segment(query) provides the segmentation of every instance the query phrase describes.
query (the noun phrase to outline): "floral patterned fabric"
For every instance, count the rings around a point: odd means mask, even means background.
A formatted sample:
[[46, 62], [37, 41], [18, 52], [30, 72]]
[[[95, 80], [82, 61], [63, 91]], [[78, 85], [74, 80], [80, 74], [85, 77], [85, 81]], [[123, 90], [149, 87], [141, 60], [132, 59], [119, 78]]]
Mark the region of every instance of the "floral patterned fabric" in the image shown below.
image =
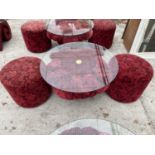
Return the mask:
[[116, 100], [121, 102], [128, 103], [136, 101], [142, 94], [145, 89], [153, 76], [153, 70], [151, 65], [145, 60], [141, 58], [134, 55], [126, 54], [121, 54], [116, 56], [118, 60], [119, 66], [119, 72], [117, 76], [113, 82], [110, 85], [107, 91], [108, 95], [112, 98]]
[[102, 47], [110, 48], [112, 45], [114, 34], [116, 29], [116, 25], [112, 20], [102, 19], [97, 19], [95, 20], [94, 21], [93, 36], [90, 38], [89, 42], [95, 43], [104, 46]]
[[38, 53], [47, 51], [48, 50], [52, 47], [51, 40], [47, 38], [46, 33], [46, 26], [44, 21], [43, 20], [40, 20], [36, 21], [30, 21], [22, 25], [21, 29], [22, 33], [27, 49], [31, 51], [32, 52]]
[[10, 40], [12, 36], [11, 29], [7, 21], [5, 20], [0, 20], [0, 52], [3, 48], [2, 43], [4, 41], [9, 41]]
[[60, 134], [61, 135], [109, 135], [109, 134], [105, 132], [101, 132], [91, 127], [86, 127], [82, 128], [78, 127], [73, 127], [75, 128], [67, 129]]
[[0, 79], [2, 83], [12, 97], [18, 105], [29, 108], [30, 107], [35, 107], [43, 103], [48, 99], [51, 94], [51, 88], [43, 79], [40, 74], [40, 69], [39, 71], [40, 65], [40, 59], [33, 57], [23, 57], [12, 61], [5, 66], [3, 68], [0, 73]]

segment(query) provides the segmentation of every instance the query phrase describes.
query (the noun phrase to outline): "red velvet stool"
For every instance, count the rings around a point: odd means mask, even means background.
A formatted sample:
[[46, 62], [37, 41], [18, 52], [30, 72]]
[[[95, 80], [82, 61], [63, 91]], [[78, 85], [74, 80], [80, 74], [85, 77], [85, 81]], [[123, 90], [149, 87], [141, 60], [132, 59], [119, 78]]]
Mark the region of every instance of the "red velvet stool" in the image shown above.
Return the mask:
[[2, 25], [0, 23], [0, 51], [2, 51], [3, 47], [3, 46], [2, 43], [3, 45], [2, 40]]
[[77, 99], [83, 99], [95, 96], [98, 94], [105, 92], [108, 88], [110, 86], [105, 86], [107, 87], [104, 87], [98, 90], [86, 93], [74, 93], [65, 91], [55, 88], [53, 88], [55, 93], [60, 97], [64, 99], [72, 100]]
[[2, 42], [3, 43], [5, 41], [9, 41], [10, 40], [12, 36], [11, 29], [7, 21], [6, 20], [2, 20], [1, 18], [0, 23], [0, 52], [3, 48]]
[[39, 71], [40, 65], [40, 59], [33, 57], [24, 57], [17, 59], [10, 62], [1, 70], [0, 75], [0, 79], [2, 83], [12, 97], [18, 105], [29, 108], [31, 107], [35, 107], [43, 103], [50, 97], [51, 93], [51, 86], [48, 85], [43, 79], [40, 74], [40, 69]]
[[44, 21], [43, 20], [39, 20], [37, 21], [29, 21], [22, 25], [21, 29], [22, 33], [27, 49], [31, 51], [32, 52], [38, 53], [47, 51], [48, 50], [52, 47], [51, 42], [51, 40], [47, 38], [46, 33], [46, 25]]
[[112, 45], [114, 34], [116, 29], [116, 25], [112, 20], [102, 19], [98, 19], [94, 20], [93, 36], [90, 38], [89, 42], [95, 43], [107, 48], [110, 48]]
[[112, 98], [120, 102], [128, 103], [136, 101], [142, 94], [145, 89], [149, 83], [153, 76], [153, 70], [151, 65], [145, 60], [141, 58], [134, 55], [126, 54], [121, 54], [116, 56], [118, 60], [119, 66], [119, 72], [115, 79], [110, 85], [109, 89], [107, 91], [108, 95]]

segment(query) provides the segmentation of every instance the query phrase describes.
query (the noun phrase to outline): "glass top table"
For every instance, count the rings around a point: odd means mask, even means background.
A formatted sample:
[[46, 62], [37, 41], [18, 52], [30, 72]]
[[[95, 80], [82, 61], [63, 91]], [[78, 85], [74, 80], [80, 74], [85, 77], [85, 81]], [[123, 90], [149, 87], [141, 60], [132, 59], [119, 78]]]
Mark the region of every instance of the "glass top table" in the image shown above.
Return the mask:
[[54, 20], [49, 20], [49, 23], [47, 25], [47, 31], [57, 35], [63, 35], [67, 36], [78, 35], [88, 32], [92, 29], [94, 25], [93, 26], [93, 22], [92, 20], [80, 19], [52, 19]]
[[88, 40], [92, 35], [92, 29], [94, 25], [92, 20], [84, 19], [52, 19], [54, 20], [49, 20], [49, 22], [47, 24], [47, 34], [48, 38], [52, 39], [56, 41], [61, 44], [64, 43], [68, 42], [79, 41]]
[[82, 119], [80, 120], [74, 121], [67, 124], [59, 128], [52, 133], [52, 135], [135, 135], [132, 132], [125, 128], [124, 128], [118, 124], [108, 121], [100, 119]]
[[58, 46], [52, 49], [43, 57], [41, 62], [40, 69], [41, 74], [45, 81], [55, 88], [68, 92], [79, 93], [89, 92], [97, 90], [107, 86], [113, 81], [116, 76], [118, 72], [118, 64], [117, 60], [110, 51], [96, 44], [85, 42], [71, 42], [73, 43], [69, 43]]

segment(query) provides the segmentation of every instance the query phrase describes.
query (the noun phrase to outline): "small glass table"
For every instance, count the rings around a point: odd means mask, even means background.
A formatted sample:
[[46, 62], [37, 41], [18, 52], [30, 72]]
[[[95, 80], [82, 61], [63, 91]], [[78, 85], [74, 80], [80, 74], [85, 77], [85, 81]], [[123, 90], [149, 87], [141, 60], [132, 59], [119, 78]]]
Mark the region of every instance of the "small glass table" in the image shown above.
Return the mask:
[[89, 40], [91, 37], [93, 33], [92, 29], [94, 25], [92, 20], [80, 19], [56, 19], [52, 20], [49, 20], [48, 24], [47, 25], [47, 34], [48, 38], [49, 38], [56, 41], [60, 44], [71, 42], [80, 41]]
[[109, 84], [113, 81], [116, 76], [118, 72], [118, 64], [117, 59], [113, 56], [111, 52], [103, 47], [92, 43], [84, 42], [73, 42], [58, 46], [50, 50], [43, 58], [40, 66], [40, 70], [41, 74], [45, 81], [51, 85], [54, 89], [57, 94], [61, 97], [62, 93], [66, 93], [69, 98], [69, 93], [73, 93], [70, 95], [77, 95], [77, 98], [83, 98], [91, 96], [95, 96], [98, 93], [104, 92], [108, 88]]
[[51, 134], [54, 135], [135, 135], [132, 132], [127, 129], [122, 127], [118, 124], [108, 121], [100, 119], [83, 119], [75, 121], [74, 121], [63, 126], [59, 128]]

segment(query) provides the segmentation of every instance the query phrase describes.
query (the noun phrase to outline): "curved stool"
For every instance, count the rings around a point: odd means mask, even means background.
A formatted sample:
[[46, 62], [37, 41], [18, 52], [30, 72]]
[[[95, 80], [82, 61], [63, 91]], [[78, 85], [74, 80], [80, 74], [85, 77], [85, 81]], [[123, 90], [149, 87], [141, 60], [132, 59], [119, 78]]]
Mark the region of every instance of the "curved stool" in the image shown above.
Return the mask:
[[0, 50], [1, 52], [3, 48], [3, 44], [2, 41], [3, 43], [2, 38], [2, 25], [0, 23]]
[[0, 52], [3, 48], [2, 43], [4, 41], [9, 41], [10, 40], [12, 36], [11, 29], [7, 21], [6, 20], [2, 20], [1, 18], [0, 23]]
[[55, 88], [53, 88], [54, 92], [60, 97], [64, 99], [72, 100], [77, 99], [83, 99], [95, 96], [98, 94], [105, 92], [108, 88], [110, 86], [107, 86], [98, 90], [86, 93], [76, 93], [68, 92]]
[[18, 59], [17, 59], [10, 62], [8, 64], [4, 66], [0, 73], [0, 79], [2, 83], [12, 97], [18, 105], [29, 108], [31, 107], [35, 107], [41, 104], [47, 100], [50, 97], [51, 93], [51, 86], [48, 85], [42, 78], [40, 74], [40, 59], [33, 57], [23, 57]]
[[52, 47], [51, 41], [46, 35], [46, 25], [44, 21], [42, 20], [35, 21], [35, 20], [33, 21], [29, 21], [22, 25], [21, 28], [22, 33], [27, 49], [31, 51], [32, 52], [38, 53], [47, 51], [48, 50]]
[[115, 31], [116, 29], [116, 25], [112, 20], [102, 19], [98, 19], [94, 20], [94, 23], [93, 34], [89, 41], [90, 42], [98, 44], [106, 48], [110, 48], [112, 45], [113, 40]]
[[125, 54], [121, 54], [116, 56], [118, 60], [119, 66], [119, 72], [117, 76], [114, 81], [110, 84], [109, 88], [107, 91], [108, 95], [112, 98], [116, 100], [121, 102], [128, 103], [136, 101], [142, 94], [145, 89], [151, 80], [153, 76], [153, 70], [151, 65], [145, 60], [141, 58], [134, 55]]

